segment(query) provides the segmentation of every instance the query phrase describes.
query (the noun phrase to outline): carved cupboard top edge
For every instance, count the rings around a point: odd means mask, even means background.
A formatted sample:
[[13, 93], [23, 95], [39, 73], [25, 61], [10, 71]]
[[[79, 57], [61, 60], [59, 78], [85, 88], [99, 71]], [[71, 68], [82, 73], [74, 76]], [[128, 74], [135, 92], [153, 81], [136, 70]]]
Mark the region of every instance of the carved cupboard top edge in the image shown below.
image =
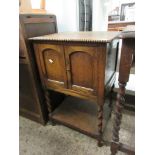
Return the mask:
[[35, 37], [31, 38], [28, 39], [31, 40], [37, 40], [35, 41], [39, 40], [54, 41], [72, 42], [86, 42], [99, 43], [110, 42], [118, 36], [120, 32], [104, 31], [106, 32], [102, 31], [103, 32], [99, 31], [95, 31], [97, 32], [65, 32], [50, 34], [42, 36]]

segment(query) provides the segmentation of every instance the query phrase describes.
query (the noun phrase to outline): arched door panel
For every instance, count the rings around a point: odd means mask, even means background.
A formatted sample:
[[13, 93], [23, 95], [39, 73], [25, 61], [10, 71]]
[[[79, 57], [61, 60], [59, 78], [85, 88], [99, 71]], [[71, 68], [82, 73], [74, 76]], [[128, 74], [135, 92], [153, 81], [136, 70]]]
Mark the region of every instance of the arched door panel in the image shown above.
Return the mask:
[[74, 46], [65, 46], [66, 65], [67, 69], [68, 83], [70, 89], [81, 92], [84, 92], [88, 94], [96, 94], [97, 84], [97, 60], [96, 47], [75, 46]]

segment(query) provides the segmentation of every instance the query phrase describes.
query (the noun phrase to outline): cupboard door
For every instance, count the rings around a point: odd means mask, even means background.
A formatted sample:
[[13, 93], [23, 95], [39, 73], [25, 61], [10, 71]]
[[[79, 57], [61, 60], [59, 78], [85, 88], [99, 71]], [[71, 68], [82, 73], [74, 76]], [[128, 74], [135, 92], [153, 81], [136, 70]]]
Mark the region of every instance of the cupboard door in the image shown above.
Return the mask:
[[50, 88], [53, 88], [66, 87], [66, 71], [64, 55], [63, 46], [59, 45], [43, 44], [36, 44], [35, 48], [38, 48], [34, 51], [36, 51], [36, 57], [38, 53], [39, 55], [40, 66], [42, 74], [41, 76], [43, 77], [42, 80], [43, 80], [45, 85]]
[[68, 84], [69, 89], [92, 95], [93, 93], [94, 95], [96, 94], [97, 86], [97, 49], [96, 47], [76, 46], [65, 46], [66, 65], [67, 70]]

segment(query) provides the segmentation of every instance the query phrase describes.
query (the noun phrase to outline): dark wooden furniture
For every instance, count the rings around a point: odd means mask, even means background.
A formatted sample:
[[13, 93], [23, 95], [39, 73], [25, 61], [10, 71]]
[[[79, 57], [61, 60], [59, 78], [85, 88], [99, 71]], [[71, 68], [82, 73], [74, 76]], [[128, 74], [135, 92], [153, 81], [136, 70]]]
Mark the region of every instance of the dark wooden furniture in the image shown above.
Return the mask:
[[134, 20], [133, 22], [123, 21], [112, 21], [110, 22], [109, 20], [108, 25], [108, 31], [122, 31], [129, 25], [135, 25], [135, 24]]
[[27, 41], [27, 37], [32, 37], [39, 36], [44, 34], [53, 33], [57, 32], [57, 28], [56, 19], [55, 15], [48, 14], [48, 15], [25, 14], [20, 14], [19, 16], [20, 20], [19, 31], [19, 105], [20, 115], [21, 115], [30, 119], [36, 121], [40, 123], [45, 124], [47, 120], [47, 110], [43, 93], [36, 64], [34, 57], [34, 55], [29, 49], [29, 45]]
[[125, 102], [125, 87], [129, 79], [130, 71], [134, 59], [135, 45], [135, 33], [133, 25], [132, 27], [129, 27], [123, 31], [119, 37], [121, 40], [122, 38], [122, 43], [121, 56], [119, 70], [119, 80], [118, 78], [119, 84], [119, 89], [117, 97], [115, 111], [115, 115], [113, 127], [113, 134], [111, 146], [111, 155], [115, 155], [116, 154], [118, 150], [125, 152], [130, 155], [134, 155], [135, 153], [133, 148], [129, 148], [129, 147], [119, 142], [119, 133], [122, 116], [122, 112]]
[[[63, 124], [69, 127], [77, 130], [94, 138], [98, 139], [98, 146], [102, 146], [103, 144], [102, 134], [107, 120], [110, 114], [110, 105], [108, 106], [104, 104], [105, 99], [106, 95], [110, 92], [115, 80], [115, 75], [117, 55], [118, 41], [113, 39], [119, 34], [116, 32], [74, 32], [72, 33], [62, 33], [54, 34], [31, 38], [29, 39], [33, 44], [38, 67], [42, 83], [45, 93], [49, 114], [49, 118], [52, 122], [57, 123]], [[49, 97], [49, 90], [59, 92], [65, 94], [69, 96], [63, 101], [61, 105], [54, 110], [53, 107], [53, 99]]]

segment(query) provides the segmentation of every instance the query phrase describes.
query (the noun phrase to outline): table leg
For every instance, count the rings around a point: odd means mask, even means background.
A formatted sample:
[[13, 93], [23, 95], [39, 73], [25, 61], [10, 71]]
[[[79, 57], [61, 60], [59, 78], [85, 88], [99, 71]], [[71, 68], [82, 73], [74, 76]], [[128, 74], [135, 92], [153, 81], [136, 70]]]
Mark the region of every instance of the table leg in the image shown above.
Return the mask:
[[[50, 117], [51, 114], [53, 110], [53, 107], [51, 99], [50, 94], [48, 90], [45, 90], [45, 97], [48, 111], [48, 116]], [[57, 125], [56, 124], [56, 123], [50, 120], [49, 121], [48, 123], [53, 126]]]
[[103, 137], [102, 139], [103, 133], [103, 105], [98, 105], [98, 131], [99, 135], [98, 144], [99, 147], [103, 146]]
[[117, 152], [119, 148], [119, 133], [120, 127], [122, 116], [122, 112], [124, 105], [125, 100], [124, 97], [125, 93], [125, 89], [126, 83], [119, 83], [119, 91], [117, 95], [117, 97], [115, 111], [114, 123], [113, 128], [113, 134], [111, 148], [111, 155], [115, 155]]
[[49, 114], [49, 116], [52, 111], [52, 107], [51, 103], [50, 94], [48, 90], [45, 90], [45, 96], [47, 107]]

